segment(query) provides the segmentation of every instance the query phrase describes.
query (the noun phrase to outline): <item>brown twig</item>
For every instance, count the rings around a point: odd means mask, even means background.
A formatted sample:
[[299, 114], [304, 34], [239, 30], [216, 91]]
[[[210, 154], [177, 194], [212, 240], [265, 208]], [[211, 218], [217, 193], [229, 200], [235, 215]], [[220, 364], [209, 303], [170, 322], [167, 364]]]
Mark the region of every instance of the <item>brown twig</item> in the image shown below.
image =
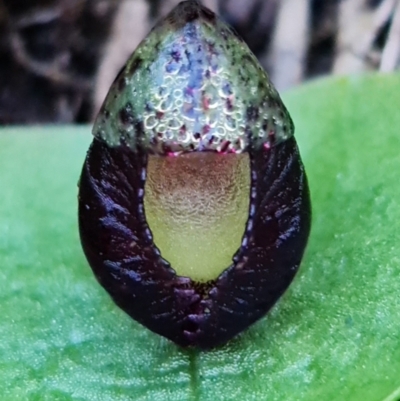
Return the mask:
[[380, 67], [380, 71], [385, 72], [390, 72], [395, 70], [400, 60], [400, 1], [398, 0], [394, 14], [388, 38], [382, 54], [382, 57]]
[[309, 40], [309, 11], [310, 4], [309, 0], [282, 0], [279, 7], [277, 24], [272, 45], [272, 79], [278, 90], [283, 90], [297, 84], [302, 81], [304, 70], [304, 61]]
[[347, 0], [342, 2], [340, 7], [339, 26], [339, 31], [337, 41], [337, 54], [333, 70], [334, 74], [345, 74], [359, 72], [368, 69], [368, 55], [372, 49], [374, 41], [379, 31], [388, 20], [392, 13], [397, 0], [383, 0], [376, 10], [369, 9], [366, 4], [366, 0]]
[[64, 71], [64, 66], [68, 64], [69, 60], [69, 55], [65, 53], [60, 55], [53, 61], [48, 63], [46, 62], [41, 62], [37, 61], [30, 56], [26, 50], [23, 42], [17, 30], [10, 33], [10, 43], [15, 60], [22, 66], [36, 75], [43, 77], [54, 83], [59, 84], [86, 91], [90, 90], [92, 84], [90, 79], [88, 79], [74, 75]]

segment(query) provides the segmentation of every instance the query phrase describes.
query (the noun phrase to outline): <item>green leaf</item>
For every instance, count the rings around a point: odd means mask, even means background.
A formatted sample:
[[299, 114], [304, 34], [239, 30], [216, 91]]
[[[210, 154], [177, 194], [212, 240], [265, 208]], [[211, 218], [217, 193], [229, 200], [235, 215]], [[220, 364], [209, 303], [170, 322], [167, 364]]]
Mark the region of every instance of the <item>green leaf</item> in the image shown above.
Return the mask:
[[295, 281], [268, 316], [223, 348], [205, 353], [183, 350], [138, 325], [116, 307], [95, 280], [81, 251], [77, 229], [77, 180], [91, 137], [89, 127], [3, 128], [0, 132], [0, 180], [2, 195], [0, 205], [0, 397], [2, 401], [59, 400], [218, 400], [396, 401], [400, 396], [400, 204], [400, 76], [376, 76], [324, 80], [307, 85], [283, 96], [297, 128], [296, 133], [309, 178], [313, 203], [313, 229], [305, 260]]

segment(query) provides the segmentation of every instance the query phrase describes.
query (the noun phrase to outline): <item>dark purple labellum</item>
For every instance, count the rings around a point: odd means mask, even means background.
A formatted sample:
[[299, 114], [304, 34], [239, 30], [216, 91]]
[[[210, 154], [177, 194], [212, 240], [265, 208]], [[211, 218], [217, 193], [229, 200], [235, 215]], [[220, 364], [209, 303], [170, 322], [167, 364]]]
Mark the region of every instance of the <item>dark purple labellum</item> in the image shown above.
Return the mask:
[[278, 94], [246, 45], [212, 13], [194, 1], [182, 2], [162, 23], [156, 27], [134, 53], [113, 85], [94, 126], [95, 137], [85, 160], [79, 186], [79, 223], [82, 246], [97, 279], [126, 313], [149, 329], [181, 345], [208, 349], [225, 343], [267, 313], [290, 284], [300, 264], [310, 231], [311, 209], [307, 181], [293, 133], [293, 123]]

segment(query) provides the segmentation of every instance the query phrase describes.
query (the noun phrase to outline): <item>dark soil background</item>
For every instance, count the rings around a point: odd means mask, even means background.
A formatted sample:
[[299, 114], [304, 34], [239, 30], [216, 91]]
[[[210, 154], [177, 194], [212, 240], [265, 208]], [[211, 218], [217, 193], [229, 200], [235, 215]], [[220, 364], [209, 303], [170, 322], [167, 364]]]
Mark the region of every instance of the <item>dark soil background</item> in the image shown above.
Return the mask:
[[[0, 0], [0, 124], [65, 123], [81, 123], [91, 121], [102, 102], [113, 79], [130, 54], [156, 21], [177, 4], [178, 0]], [[269, 73], [278, 90], [285, 90], [311, 78], [331, 74], [349, 74], [372, 70], [393, 71], [400, 66], [400, 0], [203, 0], [204, 4], [216, 11], [240, 33]]]

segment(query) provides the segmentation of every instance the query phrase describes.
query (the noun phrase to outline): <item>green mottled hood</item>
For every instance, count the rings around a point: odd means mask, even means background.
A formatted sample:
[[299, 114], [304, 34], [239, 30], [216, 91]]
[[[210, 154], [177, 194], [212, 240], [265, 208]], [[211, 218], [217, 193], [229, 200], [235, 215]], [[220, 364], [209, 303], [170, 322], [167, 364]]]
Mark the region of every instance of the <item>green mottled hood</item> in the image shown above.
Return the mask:
[[181, 3], [151, 31], [132, 55], [112, 86], [94, 125], [93, 135], [106, 141], [110, 147], [124, 143], [133, 148], [141, 146], [150, 153], [161, 154], [177, 154], [190, 151], [214, 150], [220, 152], [239, 153], [247, 150], [249, 146], [261, 146], [270, 147], [293, 135], [293, 124], [278, 94], [265, 72], [247, 46], [229, 27], [196, 1], [186, 1]]

